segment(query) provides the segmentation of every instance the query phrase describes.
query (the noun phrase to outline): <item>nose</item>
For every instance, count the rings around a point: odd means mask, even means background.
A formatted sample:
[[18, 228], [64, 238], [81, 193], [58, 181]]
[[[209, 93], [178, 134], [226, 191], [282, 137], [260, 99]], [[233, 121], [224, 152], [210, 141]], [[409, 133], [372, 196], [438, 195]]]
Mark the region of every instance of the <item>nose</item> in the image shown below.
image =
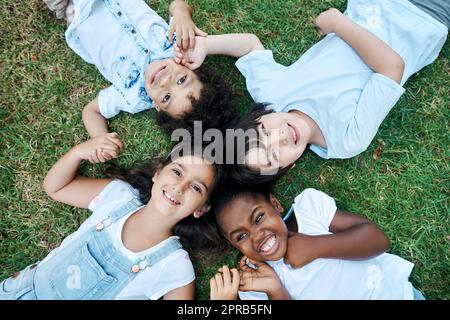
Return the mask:
[[175, 194], [181, 195], [188, 186], [190, 184], [186, 181], [182, 181], [184, 182], [177, 183], [173, 185], [172, 186], [172, 192], [177, 193]]
[[261, 242], [264, 238], [264, 233], [259, 227], [255, 227], [255, 229], [251, 231], [254, 236], [252, 238], [252, 242], [256, 252], [257, 250], [258, 252], [259, 246]]
[[160, 87], [163, 88], [167, 87], [170, 83], [172, 79], [172, 76], [170, 70], [166, 71], [169, 73], [168, 75], [161, 79], [160, 83]]
[[288, 142], [288, 133], [287, 128], [281, 128], [279, 132], [279, 139], [280, 145], [286, 145]]

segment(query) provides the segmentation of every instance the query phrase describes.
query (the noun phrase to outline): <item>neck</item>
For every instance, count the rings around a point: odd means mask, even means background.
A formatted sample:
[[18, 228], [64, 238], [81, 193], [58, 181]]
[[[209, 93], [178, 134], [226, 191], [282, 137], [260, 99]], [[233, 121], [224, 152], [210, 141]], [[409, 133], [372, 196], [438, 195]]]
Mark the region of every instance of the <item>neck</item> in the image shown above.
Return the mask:
[[155, 205], [151, 198], [147, 205], [143, 208], [139, 214], [138, 218], [142, 224], [142, 229], [151, 239], [155, 241], [157, 240], [161, 241], [171, 236], [172, 234], [172, 228], [180, 221], [170, 216], [164, 215]]

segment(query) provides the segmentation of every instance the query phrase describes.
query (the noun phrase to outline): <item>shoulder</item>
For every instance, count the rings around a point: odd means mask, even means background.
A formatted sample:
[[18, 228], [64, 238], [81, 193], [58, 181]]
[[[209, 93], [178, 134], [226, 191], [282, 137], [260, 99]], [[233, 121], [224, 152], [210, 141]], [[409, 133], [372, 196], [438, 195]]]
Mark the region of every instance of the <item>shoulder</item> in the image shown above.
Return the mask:
[[139, 198], [139, 192], [135, 189], [129, 184], [121, 180], [114, 180], [105, 186], [105, 187], [99, 194], [99, 195], [92, 200], [88, 207], [91, 211], [95, 211], [103, 207], [111, 207], [111, 208], [126, 202], [134, 198]]
[[297, 206], [306, 206], [311, 205], [320, 201], [328, 200], [333, 199], [325, 193], [316, 189], [312, 188], [308, 188], [303, 191], [295, 198], [294, 203]]

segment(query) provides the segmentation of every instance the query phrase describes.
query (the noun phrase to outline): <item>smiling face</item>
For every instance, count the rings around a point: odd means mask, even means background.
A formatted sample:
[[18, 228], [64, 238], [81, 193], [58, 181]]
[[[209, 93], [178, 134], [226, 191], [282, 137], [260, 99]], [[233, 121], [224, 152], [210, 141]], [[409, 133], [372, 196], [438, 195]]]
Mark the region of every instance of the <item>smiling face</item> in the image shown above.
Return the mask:
[[261, 142], [258, 147], [252, 148], [247, 152], [245, 161], [247, 166], [253, 171], [264, 172], [277, 172], [278, 169], [286, 167], [294, 163], [303, 153], [308, 143], [311, 130], [307, 123], [297, 114], [292, 112], [288, 113], [282, 112], [275, 112], [261, 116], [259, 120], [258, 132], [259, 138]]
[[152, 194], [151, 201], [154, 201], [155, 207], [159, 209], [162, 214], [173, 217], [178, 221], [192, 214], [198, 217], [205, 211], [205, 206], [210, 190], [213, 186], [215, 175], [215, 169], [213, 165], [198, 157], [194, 156], [184, 156], [176, 159], [167, 165], [155, 174], [153, 178]]
[[284, 222], [281, 217], [282, 208], [278, 201], [272, 195], [270, 202], [262, 196], [239, 195], [226, 205], [221, 211], [218, 216], [218, 223], [228, 241], [248, 258], [258, 261], [275, 261], [284, 257], [287, 249], [287, 243], [288, 231]]
[[166, 59], [164, 60], [156, 60], [149, 64], [145, 72], [145, 89], [152, 100], [157, 111], [161, 110], [176, 118], [180, 116], [184, 113], [192, 111], [192, 99], [198, 100], [200, 96], [200, 92], [203, 86], [194, 72], [186, 67], [175, 63], [172, 59]]

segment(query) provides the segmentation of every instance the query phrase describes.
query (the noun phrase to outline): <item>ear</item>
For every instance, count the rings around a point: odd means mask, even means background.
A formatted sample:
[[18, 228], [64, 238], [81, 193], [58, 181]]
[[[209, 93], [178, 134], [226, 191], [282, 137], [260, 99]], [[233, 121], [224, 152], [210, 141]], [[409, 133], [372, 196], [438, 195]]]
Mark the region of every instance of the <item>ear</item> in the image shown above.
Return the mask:
[[195, 218], [200, 218], [201, 216], [209, 211], [211, 207], [208, 203], [207, 205], [204, 205], [201, 209], [194, 212], [193, 214]]
[[272, 205], [276, 208], [276, 210], [280, 212], [280, 213], [284, 212], [284, 209], [278, 199], [272, 194], [270, 194], [270, 201]]
[[160, 174], [160, 170], [157, 170], [153, 176], [152, 178], [152, 182], [155, 183], [156, 179], [158, 178]]

